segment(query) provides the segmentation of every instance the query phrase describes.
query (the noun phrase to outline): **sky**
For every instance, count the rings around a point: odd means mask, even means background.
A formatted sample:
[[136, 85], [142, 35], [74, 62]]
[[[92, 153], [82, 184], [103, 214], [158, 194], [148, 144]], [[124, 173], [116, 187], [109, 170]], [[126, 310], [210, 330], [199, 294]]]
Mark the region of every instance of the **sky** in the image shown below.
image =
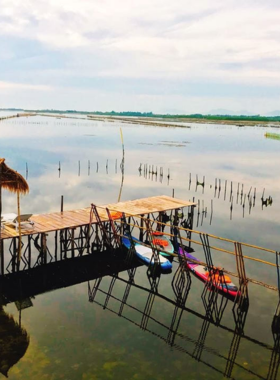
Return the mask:
[[117, 0], [24, 0], [0, 0], [0, 108], [15, 107], [30, 109], [70, 109], [92, 111], [135, 111], [161, 113], [220, 113], [228, 111], [232, 113], [271, 114], [280, 112], [280, 0]]

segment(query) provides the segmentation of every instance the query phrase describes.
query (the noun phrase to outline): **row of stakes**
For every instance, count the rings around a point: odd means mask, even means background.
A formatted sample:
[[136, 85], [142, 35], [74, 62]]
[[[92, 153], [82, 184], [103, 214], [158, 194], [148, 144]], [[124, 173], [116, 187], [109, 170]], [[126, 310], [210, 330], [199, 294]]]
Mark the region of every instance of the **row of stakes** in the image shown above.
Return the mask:
[[[243, 184], [238, 183], [237, 190], [236, 203], [237, 205], [240, 198], [240, 204], [243, 209], [243, 218], [245, 215], [246, 198], [249, 206], [249, 215], [251, 212], [251, 208], [256, 206], [255, 205], [257, 191], [255, 187], [252, 192], [252, 186], [246, 196]], [[158, 176], [161, 183], [164, 175], [163, 167], [158, 167], [146, 164], [144, 165], [140, 164], [139, 169], [140, 177], [143, 173], [144, 178], [150, 178]], [[223, 187], [222, 185], [222, 180], [215, 178], [214, 197], [219, 199], [223, 189], [224, 195], [224, 200], [226, 200], [227, 186], [228, 181], [226, 179]], [[204, 206], [204, 201], [197, 200], [197, 227], [200, 222], [202, 226], [204, 220], [207, 216], [207, 207]], [[273, 201], [271, 196], [264, 198], [265, 190], [264, 188], [261, 199], [262, 208], [272, 205]], [[202, 181], [198, 181], [198, 175], [196, 175], [195, 186], [196, 193], [200, 185], [203, 189], [202, 193], [204, 194], [204, 189], [206, 184], [204, 175]], [[232, 219], [233, 205], [233, 183], [231, 180], [230, 185], [230, 219]], [[213, 215], [213, 199], [211, 200], [210, 219], [210, 224], [211, 226]], [[58, 169], [58, 176], [61, 177], [62, 166], [59, 160]], [[88, 175], [90, 175], [91, 169], [91, 161], [88, 159]], [[78, 177], [81, 173], [81, 162], [78, 160]], [[108, 175], [109, 161], [107, 158], [105, 168]], [[192, 177], [190, 172], [189, 179], [189, 190], [191, 189]], [[118, 170], [118, 161], [116, 158], [115, 163], [115, 174]], [[96, 173], [99, 173], [99, 163], [96, 161]], [[167, 179], [169, 185], [170, 175], [170, 171], [168, 168]], [[26, 180], [28, 177], [28, 165], [26, 162]], [[120, 164], [120, 168], [122, 172], [124, 168], [122, 162]], [[210, 185], [210, 189], [214, 186]]]
[[[140, 163], [140, 165], [138, 169], [139, 173], [139, 174], [141, 177], [143, 172], [143, 177], [146, 179], [151, 179], [151, 180], [155, 179], [156, 182], [159, 175], [159, 180], [162, 184], [164, 173], [163, 167], [159, 167], [159, 170], [157, 166], [145, 164], [144, 164], [142, 168], [142, 163]], [[170, 169], [168, 168], [167, 180], [169, 185], [170, 175]]]
[[[207, 217], [208, 213], [208, 209], [205, 205], [203, 200], [198, 199], [197, 202], [197, 207], [195, 208], [196, 212], [196, 227], [201, 226], [203, 225], [204, 221]], [[210, 226], [212, 224], [214, 207], [214, 201], [212, 198], [211, 200], [210, 217], [209, 222]], [[262, 204], [262, 208], [265, 203], [266, 208], [268, 204], [272, 205], [272, 198], [270, 197], [264, 200], [262, 196], [261, 200]], [[234, 205], [232, 201], [230, 204], [230, 220], [232, 220], [233, 215], [233, 211]], [[242, 205], [243, 213], [243, 219], [245, 216], [245, 201], [246, 197], [245, 195], [244, 200], [244, 201]], [[253, 202], [249, 201], [249, 214], [251, 213], [252, 203]], [[195, 202], [195, 198], [193, 198], [193, 202]]]
[[[243, 219], [245, 216], [246, 199], [249, 207], [249, 215], [251, 212], [252, 207], [255, 207], [257, 194], [257, 189], [251, 186], [248, 194], [245, 193], [244, 188], [244, 184], [238, 183], [237, 187], [236, 200], [236, 204], [239, 204], [239, 200], [243, 210]], [[163, 174], [163, 168], [151, 165], [145, 164], [143, 167], [141, 163], [138, 169], [140, 177], [142, 174], [145, 179], [157, 180], [158, 172], [160, 182], [162, 182]], [[225, 180], [224, 187], [222, 187], [222, 180], [217, 178], [215, 180], [214, 193], [214, 197], [219, 199], [223, 190], [224, 194], [224, 200], [226, 200], [227, 188], [228, 182], [229, 181]], [[202, 227], [202, 225], [204, 220], [207, 216], [207, 207], [204, 207], [204, 201], [197, 200], [197, 227], [200, 223]], [[272, 206], [273, 200], [271, 196], [265, 199], [265, 189], [264, 187], [261, 199], [261, 205], [263, 210], [263, 207]], [[230, 203], [230, 219], [232, 219], [233, 209], [234, 208], [233, 183], [234, 182], [230, 181], [230, 195], [229, 199]], [[201, 182], [196, 174], [195, 187], [195, 191], [197, 192], [200, 185], [202, 188], [202, 194], [204, 194], [204, 189], [206, 184], [204, 175]], [[211, 200], [210, 221], [210, 225], [212, 224], [213, 214], [213, 199]], [[192, 177], [190, 172], [189, 179], [189, 190], [191, 189]], [[169, 185], [170, 173], [168, 168], [168, 176], [167, 174], [168, 183]], [[210, 189], [214, 186], [210, 185]], [[173, 190], [173, 197], [174, 195], [174, 188]]]
[[[87, 171], [89, 177], [91, 170], [92, 167], [91, 162], [92, 161], [88, 160]], [[58, 174], [59, 178], [61, 177], [62, 167], [61, 163], [59, 160], [58, 167]], [[105, 167], [107, 175], [109, 172], [109, 161], [107, 158]], [[78, 161], [78, 176], [82, 175], [81, 174], [81, 163], [82, 162]], [[28, 167], [28, 163], [26, 163], [26, 167], [25, 174], [27, 180], [28, 178], [29, 171]], [[115, 173], [117, 173], [118, 169], [118, 161], [116, 158], [115, 163]], [[124, 169], [123, 164], [124, 166], [123, 160], [122, 160], [119, 166], [120, 166], [120, 170], [123, 172]], [[97, 174], [99, 171], [99, 164], [100, 163], [96, 162], [96, 167], [95, 165], [96, 171]]]
[[[156, 180], [159, 173], [160, 182], [162, 182], [163, 174], [163, 167], [158, 168], [157, 166], [145, 164], [146, 165], [142, 166], [141, 162], [138, 170], [141, 177], [143, 171], [143, 177], [146, 179]], [[246, 199], [246, 195], [244, 191], [244, 184], [238, 183], [237, 188], [236, 204], [238, 204], [239, 198], [240, 195], [240, 204], [245, 208]], [[255, 207], [256, 195], [256, 188], [252, 191], [253, 187], [251, 186], [247, 196], [249, 204], [249, 208]], [[214, 197], [220, 198], [222, 190], [222, 180], [215, 177], [215, 183], [214, 190], [215, 188]], [[261, 198], [262, 206], [268, 207], [272, 205], [273, 201], [271, 195], [267, 198], [264, 197], [265, 189], [264, 190]], [[197, 192], [200, 185], [202, 188], [202, 194], [204, 194], [205, 184], [206, 184], [204, 175], [201, 183], [198, 179], [198, 175], [196, 173], [196, 178], [195, 185], [196, 183], [195, 191]], [[229, 201], [233, 204], [233, 181], [230, 181], [230, 196]], [[229, 181], [225, 180], [224, 187], [224, 200], [226, 200], [227, 188], [228, 182]], [[191, 189], [192, 177], [191, 172], [189, 175], [189, 190]], [[169, 184], [170, 176], [170, 170], [168, 169], [167, 179]], [[209, 186], [212, 188], [212, 185]]]

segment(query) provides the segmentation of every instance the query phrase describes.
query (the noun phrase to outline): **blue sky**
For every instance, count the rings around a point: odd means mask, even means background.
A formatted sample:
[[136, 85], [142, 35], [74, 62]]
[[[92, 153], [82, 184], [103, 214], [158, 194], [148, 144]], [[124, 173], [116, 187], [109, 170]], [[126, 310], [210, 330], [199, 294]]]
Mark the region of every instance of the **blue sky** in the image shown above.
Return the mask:
[[73, 0], [27, 0], [23, 2], [16, 0], [0, 0], [0, 107], [45, 108], [114, 111], [134, 110], [167, 113], [205, 113], [221, 109], [237, 112], [246, 110], [251, 113], [267, 114], [280, 108], [280, 2], [273, 0], [260, 1], [256, 0], [198, 0], [194, 1], [186, 0], [118, 0], [89, 1]]

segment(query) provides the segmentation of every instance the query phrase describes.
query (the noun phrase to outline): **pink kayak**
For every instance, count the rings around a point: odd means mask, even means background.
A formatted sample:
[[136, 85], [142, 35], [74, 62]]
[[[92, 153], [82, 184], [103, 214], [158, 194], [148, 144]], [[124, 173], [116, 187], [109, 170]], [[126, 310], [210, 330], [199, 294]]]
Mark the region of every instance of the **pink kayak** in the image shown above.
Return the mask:
[[[209, 269], [202, 265], [190, 262], [191, 261], [186, 260], [186, 264], [188, 267], [199, 279], [205, 283], [209, 282], [209, 286], [212, 281], [212, 286], [218, 289], [221, 293], [229, 295], [235, 298], [239, 293], [238, 287], [232, 282], [230, 277], [226, 275], [219, 275], [219, 268], [214, 268], [211, 276], [209, 273]], [[184, 255], [186, 259], [190, 258], [188, 259], [199, 261], [198, 259], [180, 247], [179, 250], [179, 255]]]

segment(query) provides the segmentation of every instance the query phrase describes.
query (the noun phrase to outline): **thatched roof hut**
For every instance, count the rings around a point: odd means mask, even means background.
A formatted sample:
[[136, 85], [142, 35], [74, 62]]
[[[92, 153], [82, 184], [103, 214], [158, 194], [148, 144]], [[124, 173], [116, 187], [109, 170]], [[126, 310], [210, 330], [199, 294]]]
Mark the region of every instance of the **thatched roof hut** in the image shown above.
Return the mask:
[[0, 158], [0, 186], [12, 192], [15, 192], [19, 191], [20, 193], [25, 194], [29, 192], [29, 187], [26, 181], [23, 176], [7, 166], [5, 163], [5, 159], [4, 158]]
[[[4, 158], [0, 158], [0, 217], [2, 214], [2, 188], [9, 190], [9, 191], [17, 193], [18, 213], [18, 217], [20, 214], [20, 200], [19, 195], [20, 193], [25, 194], [29, 192], [29, 187], [26, 181], [23, 176], [7, 166]], [[21, 229], [19, 225], [19, 248], [18, 259], [20, 262], [21, 252]], [[0, 244], [0, 258], [3, 254], [2, 249], [2, 244]], [[1, 236], [1, 217], [0, 219], [0, 238]]]
[[12, 366], [16, 364], [24, 355], [29, 345], [29, 337], [27, 332], [15, 321], [11, 315], [6, 314], [2, 307], [0, 305], [0, 373], [7, 377], [8, 377], [8, 372]]

